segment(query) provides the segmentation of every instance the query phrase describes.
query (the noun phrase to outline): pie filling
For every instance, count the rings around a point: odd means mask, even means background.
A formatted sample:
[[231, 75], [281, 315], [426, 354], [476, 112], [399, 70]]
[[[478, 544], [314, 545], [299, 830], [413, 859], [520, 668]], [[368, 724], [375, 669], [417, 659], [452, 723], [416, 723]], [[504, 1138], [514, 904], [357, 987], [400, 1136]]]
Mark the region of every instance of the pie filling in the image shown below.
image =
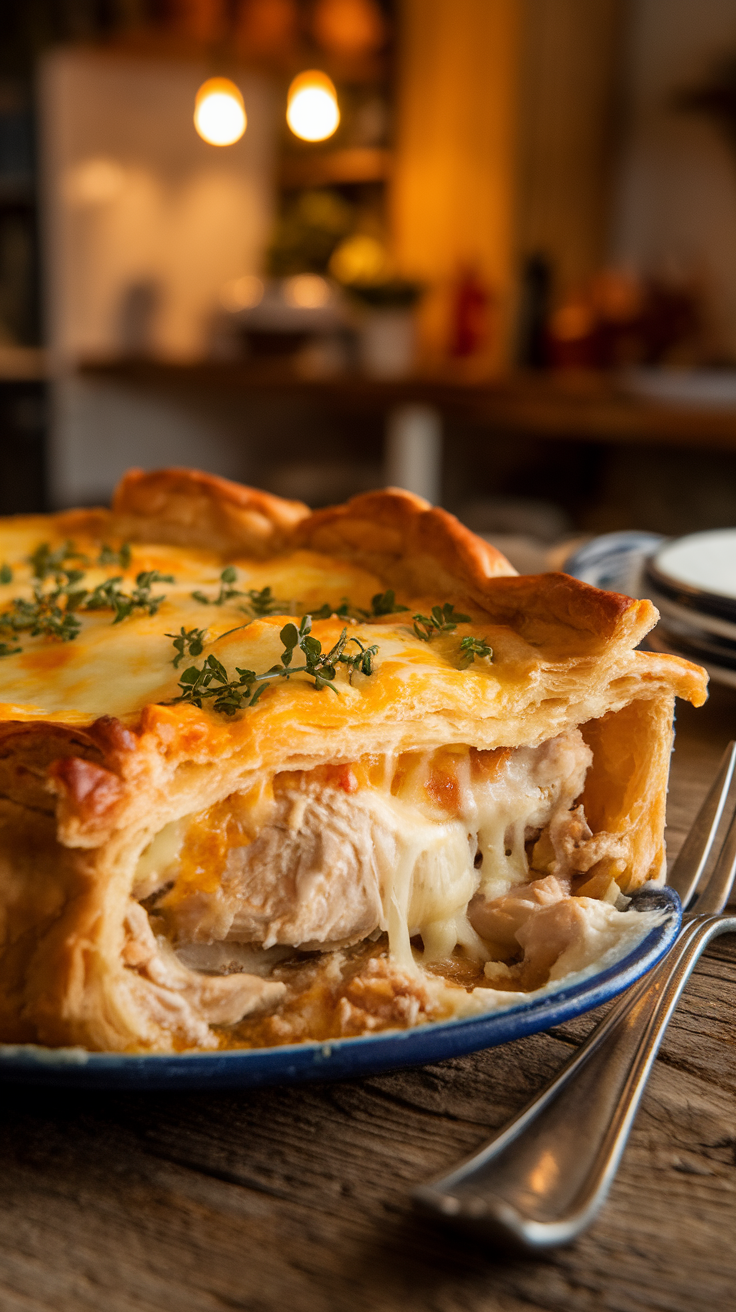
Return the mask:
[[532, 991], [596, 960], [619, 939], [620, 911], [626, 904], [616, 879], [627, 869], [628, 843], [623, 835], [590, 831], [580, 800], [593, 754], [577, 729], [535, 746], [488, 751], [451, 747], [281, 773], [202, 812], [168, 825], [138, 860], [123, 961], [159, 995], [172, 990], [203, 1026], [229, 1027], [224, 1043], [270, 1043], [359, 1032], [457, 1013], [463, 998]]

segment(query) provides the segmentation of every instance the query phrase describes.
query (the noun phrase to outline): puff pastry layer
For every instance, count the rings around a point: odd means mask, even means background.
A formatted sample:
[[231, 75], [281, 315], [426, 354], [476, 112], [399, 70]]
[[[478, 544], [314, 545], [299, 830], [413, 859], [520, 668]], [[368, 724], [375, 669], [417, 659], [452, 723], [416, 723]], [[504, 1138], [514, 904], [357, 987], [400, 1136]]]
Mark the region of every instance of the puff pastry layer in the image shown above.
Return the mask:
[[[0, 658], [0, 1040], [122, 1051], [164, 1051], [281, 1042], [411, 1024], [484, 1006], [544, 985], [614, 949], [622, 934], [621, 898], [644, 882], [663, 878], [665, 804], [675, 696], [702, 704], [706, 679], [699, 666], [635, 649], [658, 616], [650, 603], [599, 591], [564, 575], [516, 576], [508, 561], [449, 515], [402, 491], [381, 490], [321, 512], [194, 471], [175, 469], [126, 475], [110, 508], [2, 521], [0, 556], [12, 569], [12, 581], [0, 585], [0, 616], [33, 591], [30, 557], [44, 541], [54, 549], [72, 540], [91, 589], [117, 577], [130, 593], [142, 571], [173, 577], [152, 589], [165, 597], [154, 614], [140, 606], [115, 624], [111, 608], [77, 611], [81, 631], [72, 642], [20, 634], [18, 651]], [[240, 668], [262, 673], [280, 663], [284, 625], [324, 608], [311, 630], [326, 652], [343, 633], [376, 650], [370, 674], [341, 665], [330, 690], [304, 674], [271, 682], [255, 704], [228, 714], [178, 698], [182, 671], [214, 654], [232, 678]], [[412, 616], [448, 602], [469, 618], [424, 642], [412, 627]], [[174, 667], [173, 636], [204, 629], [201, 652]], [[361, 618], [388, 589], [405, 610]], [[104, 564], [103, 545], [130, 544], [130, 562]], [[256, 617], [248, 599], [267, 588], [278, 602]], [[218, 601], [223, 566], [234, 566], [232, 593]], [[464, 637], [494, 652], [463, 659]]]

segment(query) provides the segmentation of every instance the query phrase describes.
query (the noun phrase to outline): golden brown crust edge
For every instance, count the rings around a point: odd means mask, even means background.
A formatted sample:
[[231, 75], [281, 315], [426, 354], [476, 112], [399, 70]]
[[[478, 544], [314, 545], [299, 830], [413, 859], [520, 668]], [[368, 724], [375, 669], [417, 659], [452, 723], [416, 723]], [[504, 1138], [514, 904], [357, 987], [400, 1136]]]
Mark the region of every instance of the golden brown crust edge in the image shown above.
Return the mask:
[[390, 488], [361, 494], [340, 505], [310, 513], [306, 506], [199, 471], [180, 469], [150, 471], [130, 470], [114, 493], [109, 529], [137, 541], [156, 540], [205, 547], [227, 554], [269, 556], [298, 546], [346, 559], [373, 572], [390, 585], [414, 595], [429, 595], [474, 605], [521, 632], [536, 624], [559, 626], [580, 636], [587, 633], [607, 642], [613, 635], [632, 638], [632, 646], [656, 621], [656, 612], [649, 602], [639, 602], [598, 590], [565, 575], [518, 576], [503, 554], [461, 524], [453, 515], [406, 491]]
[[[415, 596], [426, 596], [476, 608], [535, 643], [558, 651], [561, 658], [574, 653], [595, 658], [612, 648], [630, 652], [654, 625], [659, 615], [651, 602], [602, 591], [565, 574], [518, 575], [503, 555], [446, 512], [405, 491], [392, 488], [361, 494], [340, 505], [311, 513], [306, 506], [196, 470], [171, 468], [148, 472], [130, 469], [115, 490], [112, 512], [99, 509], [66, 512], [56, 517], [57, 527], [70, 534], [83, 531], [141, 541], [155, 541], [208, 548], [230, 559], [246, 554], [262, 559], [300, 547], [346, 559], [371, 571], [390, 586]], [[673, 691], [699, 705], [705, 700], [706, 676], [702, 668], [676, 657], [658, 656], [657, 662], [670, 668]]]
[[289, 546], [296, 525], [310, 513], [307, 506], [203, 472], [177, 468], [148, 472], [133, 468], [126, 473], [116, 489], [112, 501], [112, 513], [118, 533], [137, 541], [165, 541], [174, 545], [203, 547], [226, 554], [247, 554], [259, 557], [274, 555]]
[[[387, 585], [411, 594], [451, 600], [485, 611], [495, 622], [505, 624], [532, 641], [581, 647], [590, 655], [600, 654], [613, 639], [624, 648], [634, 648], [659, 618], [651, 602], [602, 591], [564, 574], [518, 575], [503, 555], [445, 511], [406, 491], [390, 488], [361, 494], [343, 504], [310, 513], [306, 506], [199, 471], [175, 468], [147, 472], [132, 470], [125, 475], [114, 494], [109, 530], [137, 541], [154, 540], [209, 548], [230, 556], [241, 554], [264, 558], [298, 546], [346, 559], [377, 574]], [[699, 667], [681, 661], [678, 694], [699, 702], [704, 699], [705, 678]]]

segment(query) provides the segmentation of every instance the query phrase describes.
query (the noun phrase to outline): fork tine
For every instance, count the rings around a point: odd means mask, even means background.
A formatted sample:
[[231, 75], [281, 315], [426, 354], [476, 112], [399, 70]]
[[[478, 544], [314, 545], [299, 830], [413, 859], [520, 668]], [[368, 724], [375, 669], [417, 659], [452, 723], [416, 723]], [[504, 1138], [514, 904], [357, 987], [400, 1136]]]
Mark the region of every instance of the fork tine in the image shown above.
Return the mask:
[[736, 741], [731, 741], [724, 754], [717, 774], [668, 877], [668, 884], [679, 894], [683, 907], [686, 907], [697, 888], [711, 852], [730, 787], [736, 763]]
[[717, 915], [722, 911], [728, 900], [736, 877], [736, 811], [731, 819], [718, 859], [706, 886], [697, 899], [694, 910], [696, 915]]

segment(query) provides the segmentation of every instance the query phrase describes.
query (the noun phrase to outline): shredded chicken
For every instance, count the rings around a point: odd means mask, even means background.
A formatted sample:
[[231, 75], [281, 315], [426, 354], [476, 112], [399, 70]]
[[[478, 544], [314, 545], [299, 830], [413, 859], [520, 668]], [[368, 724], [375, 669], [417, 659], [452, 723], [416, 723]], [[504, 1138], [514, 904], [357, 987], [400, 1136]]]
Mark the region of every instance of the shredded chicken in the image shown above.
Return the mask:
[[582, 805], [572, 810], [558, 809], [533, 849], [531, 865], [536, 870], [547, 870], [559, 878], [568, 878], [588, 871], [605, 859], [612, 877], [624, 871], [629, 853], [629, 844], [626, 837], [605, 832], [593, 835], [588, 825]]
[[505, 895], [490, 901], [480, 896], [476, 897], [470, 905], [468, 914], [472, 926], [483, 939], [501, 949], [507, 949], [508, 954], [518, 952], [520, 941], [518, 935], [530, 918], [538, 915], [542, 908], [551, 906], [569, 896], [569, 885], [550, 875], [543, 879], [515, 886]]
[[251, 845], [231, 848], [217, 888], [212, 892], [195, 891], [183, 899], [171, 898], [177, 942], [234, 940], [264, 944], [324, 945], [357, 942], [375, 931], [380, 923], [382, 902], [374, 859], [372, 811], [337, 788], [325, 788], [304, 793], [287, 792], [278, 799], [275, 813]]
[[216, 976], [203, 974], [190, 970], [180, 962], [166, 938], [154, 935], [148, 915], [138, 903], [131, 903], [126, 919], [127, 940], [123, 952], [123, 960], [150, 984], [149, 995], [164, 1013], [170, 1026], [191, 1041], [200, 1042], [209, 1032], [209, 1025], [231, 1025], [255, 1011], [274, 1005], [285, 994], [285, 985], [280, 982], [270, 981], [245, 973]]
[[[422, 773], [421, 760], [397, 794], [367, 786], [346, 790], [318, 774], [293, 774], [282, 782], [266, 817], [223, 850], [200, 882], [200, 856], [193, 863], [194, 876], [176, 880], [185, 828], [172, 846], [176, 860], [141, 870], [142, 887], [160, 887], [153, 914], [162, 931], [157, 937], [141, 905], [131, 908], [125, 959], [181, 1032], [242, 1022], [237, 1033], [260, 1033], [259, 1042], [281, 1042], [414, 1024], [427, 1017], [429, 1004], [409, 941], [422, 939], [424, 964], [434, 971], [458, 957], [472, 961], [475, 981], [492, 988], [529, 990], [545, 983], [567, 960], [586, 959], [595, 946], [591, 897], [604, 900], [607, 914], [620, 896], [616, 878], [627, 867], [627, 840], [607, 833], [592, 834], [578, 799], [592, 756], [577, 729], [533, 748], [463, 757], [450, 778]], [[388, 931], [390, 955], [361, 959], [380, 932]], [[321, 952], [311, 963], [283, 961], [292, 949]]]

